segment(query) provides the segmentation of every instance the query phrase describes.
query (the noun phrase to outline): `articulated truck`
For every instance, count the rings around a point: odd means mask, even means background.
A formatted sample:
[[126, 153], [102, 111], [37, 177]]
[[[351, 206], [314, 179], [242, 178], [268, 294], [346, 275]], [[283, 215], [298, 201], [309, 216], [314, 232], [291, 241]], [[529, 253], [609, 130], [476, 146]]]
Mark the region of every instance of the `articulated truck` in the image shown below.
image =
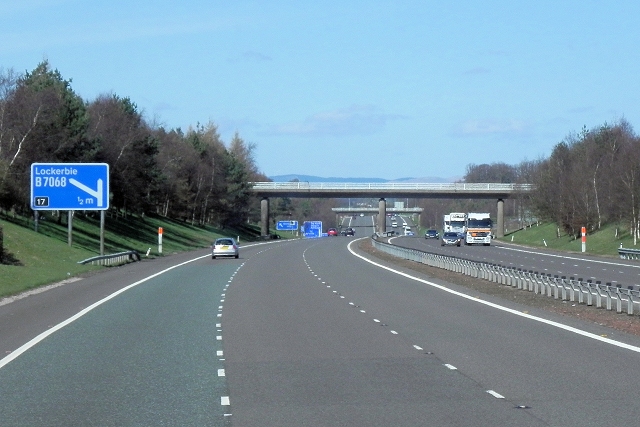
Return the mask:
[[491, 243], [491, 237], [492, 221], [489, 213], [468, 213], [466, 220], [465, 245], [478, 244], [482, 244], [488, 247]]

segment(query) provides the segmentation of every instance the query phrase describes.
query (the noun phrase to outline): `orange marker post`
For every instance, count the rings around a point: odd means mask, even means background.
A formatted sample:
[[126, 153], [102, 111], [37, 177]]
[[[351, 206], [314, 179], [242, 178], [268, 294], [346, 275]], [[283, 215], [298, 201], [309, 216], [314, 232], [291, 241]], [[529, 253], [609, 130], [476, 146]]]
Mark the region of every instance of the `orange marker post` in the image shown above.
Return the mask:
[[581, 227], [581, 231], [582, 247], [582, 252], [585, 252], [586, 250], [586, 227], [582, 226], [584, 227]]
[[162, 251], [162, 241], [163, 229], [164, 228], [160, 227], [158, 229], [158, 251], [161, 255]]

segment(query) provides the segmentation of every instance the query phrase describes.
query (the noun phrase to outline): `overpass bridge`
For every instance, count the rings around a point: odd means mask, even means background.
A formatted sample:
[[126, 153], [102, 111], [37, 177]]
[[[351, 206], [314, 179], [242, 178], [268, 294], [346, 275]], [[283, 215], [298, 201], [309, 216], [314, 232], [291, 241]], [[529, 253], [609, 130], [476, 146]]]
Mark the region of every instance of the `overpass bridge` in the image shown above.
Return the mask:
[[[421, 199], [436, 198], [493, 199], [497, 201], [497, 237], [504, 237], [504, 199], [532, 191], [532, 184], [474, 183], [326, 183], [305, 181], [303, 182], [251, 182], [253, 192], [261, 198], [261, 235], [268, 235], [269, 205], [269, 197], [308, 198], [379, 198], [378, 215], [382, 218], [386, 217], [386, 198], [417, 198]], [[383, 234], [386, 230], [385, 221], [379, 221], [377, 230]]]

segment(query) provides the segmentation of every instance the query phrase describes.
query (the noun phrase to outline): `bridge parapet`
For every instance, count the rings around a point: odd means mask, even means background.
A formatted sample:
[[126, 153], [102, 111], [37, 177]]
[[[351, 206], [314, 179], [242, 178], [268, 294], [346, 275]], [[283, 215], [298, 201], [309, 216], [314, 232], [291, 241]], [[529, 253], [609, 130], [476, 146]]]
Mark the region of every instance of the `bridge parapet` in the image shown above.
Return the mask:
[[443, 198], [469, 197], [482, 198], [507, 198], [515, 194], [532, 191], [532, 184], [475, 183], [362, 183], [310, 182], [251, 182], [253, 192], [265, 197], [384, 197]]

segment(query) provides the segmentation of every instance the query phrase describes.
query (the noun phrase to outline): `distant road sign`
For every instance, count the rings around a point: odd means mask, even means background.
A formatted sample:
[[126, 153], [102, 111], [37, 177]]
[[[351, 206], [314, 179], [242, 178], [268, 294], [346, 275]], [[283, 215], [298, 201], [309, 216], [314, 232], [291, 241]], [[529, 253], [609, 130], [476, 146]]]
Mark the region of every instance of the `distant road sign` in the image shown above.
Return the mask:
[[312, 238], [321, 237], [322, 233], [322, 221], [304, 221], [302, 229], [304, 237], [308, 238]]
[[109, 165], [105, 163], [32, 163], [31, 168], [31, 206], [33, 210], [107, 210], [109, 206]]
[[278, 221], [276, 225], [276, 229], [278, 230], [285, 231], [294, 231], [298, 229], [298, 221], [294, 221], [291, 220], [287, 221]]

